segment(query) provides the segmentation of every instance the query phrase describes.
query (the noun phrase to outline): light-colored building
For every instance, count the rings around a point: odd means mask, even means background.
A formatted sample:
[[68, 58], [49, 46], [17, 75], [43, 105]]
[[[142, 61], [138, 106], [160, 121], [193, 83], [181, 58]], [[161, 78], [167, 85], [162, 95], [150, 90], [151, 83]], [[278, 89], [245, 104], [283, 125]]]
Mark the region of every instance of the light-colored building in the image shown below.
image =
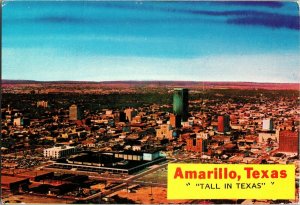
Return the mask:
[[276, 130], [276, 133], [275, 131], [271, 132], [262, 132], [258, 133], [258, 142], [261, 143], [267, 142], [269, 138], [274, 141], [277, 142], [279, 142], [279, 130]]
[[209, 135], [209, 133], [205, 132], [199, 132], [201, 133], [196, 133], [196, 138], [204, 139], [208, 139]]
[[59, 158], [66, 157], [71, 155], [75, 153], [76, 153], [76, 147], [68, 146], [58, 146], [60, 147], [55, 147], [49, 148], [44, 150], [44, 157], [48, 157], [57, 158], [55, 159]]
[[143, 152], [137, 151], [128, 151], [116, 153], [114, 154], [115, 158], [121, 158], [125, 160], [134, 161], [143, 161], [141, 160], [148, 161], [152, 161], [160, 157], [163, 157], [160, 152], [161, 151], [155, 150], [157, 151], [147, 151]]
[[22, 121], [21, 117], [16, 117], [18, 118], [15, 118], [13, 122], [14, 126], [21, 126], [22, 125]]
[[106, 110], [105, 114], [108, 115], [112, 115], [113, 113], [113, 111], [111, 110]]
[[160, 157], [161, 155], [159, 151], [154, 151], [156, 152], [147, 152], [143, 153], [143, 160], [146, 161], [152, 161]]
[[171, 125], [167, 124], [162, 124], [159, 129], [156, 129], [156, 137], [160, 140], [164, 139], [168, 139], [170, 140], [174, 137], [172, 136], [173, 132]]
[[48, 102], [46, 101], [37, 101], [37, 107], [47, 108], [48, 106]]
[[70, 106], [69, 109], [69, 120], [81, 120], [82, 116], [81, 109], [76, 105], [74, 104]]
[[121, 158], [125, 160], [139, 161], [143, 160], [143, 158], [142, 153], [138, 152], [119, 152], [121, 153], [116, 153], [114, 154], [115, 158]]
[[132, 148], [133, 151], [141, 151], [142, 148], [141, 145], [133, 145]]
[[132, 108], [127, 108], [129, 109], [125, 109], [124, 112], [126, 115], [126, 121], [127, 119], [130, 123], [132, 121], [133, 117], [135, 117], [137, 115], [137, 111]]
[[273, 129], [273, 120], [271, 119], [263, 119], [263, 123], [262, 130], [268, 131], [272, 131]]

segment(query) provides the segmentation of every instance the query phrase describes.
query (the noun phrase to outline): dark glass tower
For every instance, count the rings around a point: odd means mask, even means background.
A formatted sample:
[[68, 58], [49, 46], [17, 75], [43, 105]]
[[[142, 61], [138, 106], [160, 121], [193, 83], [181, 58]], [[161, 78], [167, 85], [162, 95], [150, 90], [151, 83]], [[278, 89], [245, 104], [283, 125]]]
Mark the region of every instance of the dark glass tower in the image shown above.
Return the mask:
[[188, 117], [188, 89], [182, 88], [176, 88], [174, 89], [173, 102], [173, 111], [174, 115], [176, 115], [180, 116], [182, 121], [187, 121]]

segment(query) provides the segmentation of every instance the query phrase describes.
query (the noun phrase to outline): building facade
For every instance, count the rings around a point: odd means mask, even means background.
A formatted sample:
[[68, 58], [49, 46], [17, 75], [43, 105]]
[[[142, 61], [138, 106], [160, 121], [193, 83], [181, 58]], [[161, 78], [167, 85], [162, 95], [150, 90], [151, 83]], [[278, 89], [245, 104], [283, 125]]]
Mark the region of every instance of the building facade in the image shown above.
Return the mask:
[[295, 131], [287, 130], [283, 130], [279, 132], [279, 151], [282, 152], [290, 152], [299, 154], [299, 132]]
[[133, 118], [137, 115], [137, 111], [132, 108], [127, 108], [129, 109], [125, 109], [124, 112], [126, 116], [126, 120], [130, 122], [131, 122]]
[[44, 157], [48, 157], [57, 158], [55, 159], [59, 158], [66, 157], [71, 155], [75, 153], [76, 153], [76, 147], [66, 146], [61, 146], [59, 147], [55, 147], [49, 148], [44, 150]]
[[222, 133], [230, 131], [230, 117], [228, 115], [224, 115], [222, 116], [218, 116], [218, 132], [222, 132]]
[[156, 129], [156, 135], [157, 139], [161, 140], [164, 139], [169, 139], [169, 140], [173, 139], [173, 131], [171, 126], [167, 124], [163, 124], [162, 126], [161, 124], [159, 129]]
[[202, 152], [206, 152], [207, 143], [206, 143], [207, 141], [201, 138], [189, 138], [185, 141], [187, 142], [186, 150], [188, 151], [202, 153]]
[[180, 128], [181, 126], [181, 117], [177, 115], [171, 114], [170, 115], [170, 125], [174, 128]]
[[70, 106], [69, 109], [69, 120], [75, 120], [73, 121], [77, 120], [81, 120], [82, 118], [82, 112], [79, 106], [78, 106], [74, 104]]
[[263, 119], [263, 124], [262, 129], [265, 131], [272, 131], [273, 129], [273, 119]]
[[48, 106], [48, 101], [37, 101], [37, 107], [47, 108]]

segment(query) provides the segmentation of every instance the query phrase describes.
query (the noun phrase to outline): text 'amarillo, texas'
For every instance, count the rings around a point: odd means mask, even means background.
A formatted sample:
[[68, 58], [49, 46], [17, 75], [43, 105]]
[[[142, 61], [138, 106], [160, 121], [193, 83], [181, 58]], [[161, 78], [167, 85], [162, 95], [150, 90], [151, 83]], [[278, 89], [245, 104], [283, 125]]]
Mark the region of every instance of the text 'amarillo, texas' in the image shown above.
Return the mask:
[[263, 165], [241, 164], [237, 165], [211, 164], [168, 164], [168, 199], [182, 199], [186, 198], [193, 199], [250, 199], [255, 197], [258, 199], [290, 199], [294, 198], [295, 190], [289, 188], [294, 183], [295, 177], [295, 165]]

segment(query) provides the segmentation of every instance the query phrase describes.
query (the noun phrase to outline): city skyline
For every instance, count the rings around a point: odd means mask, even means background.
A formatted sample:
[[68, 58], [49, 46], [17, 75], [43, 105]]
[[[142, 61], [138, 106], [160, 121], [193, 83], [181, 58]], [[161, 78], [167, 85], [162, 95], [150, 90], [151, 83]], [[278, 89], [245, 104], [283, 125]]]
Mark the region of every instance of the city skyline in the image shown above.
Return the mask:
[[2, 24], [3, 33], [2, 38], [2, 79], [49, 81], [71, 80], [80, 81], [168, 80], [173, 81], [235, 81], [258, 82], [298, 83], [300, 79], [299, 68], [299, 12], [296, 2], [119, 2], [35, 2], [15, 2], [7, 1], [3, 7]]

